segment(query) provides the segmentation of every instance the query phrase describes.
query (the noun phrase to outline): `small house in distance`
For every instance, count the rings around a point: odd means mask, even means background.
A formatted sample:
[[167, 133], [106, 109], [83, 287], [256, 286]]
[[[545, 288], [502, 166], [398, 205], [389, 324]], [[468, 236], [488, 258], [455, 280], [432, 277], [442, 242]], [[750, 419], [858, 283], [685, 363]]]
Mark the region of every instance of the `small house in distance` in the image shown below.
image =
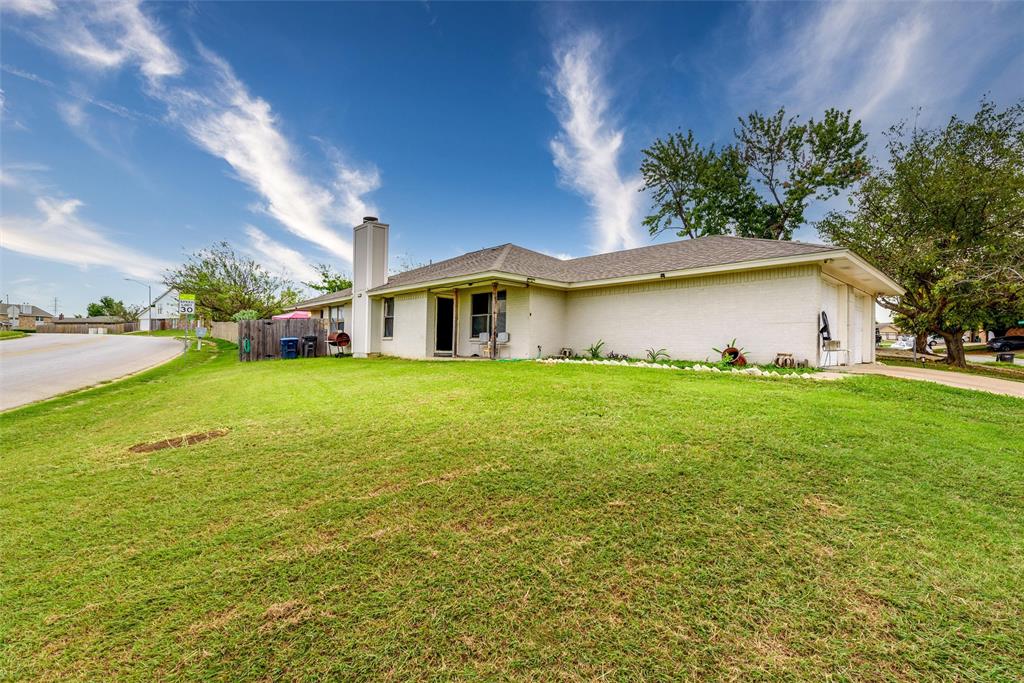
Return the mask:
[[877, 328], [880, 336], [883, 341], [894, 341], [902, 334], [898, 327], [896, 327], [892, 322], [883, 322], [878, 324]]
[[167, 329], [179, 329], [179, 322], [181, 318], [179, 307], [178, 292], [173, 289], [168, 289], [153, 300], [152, 305], [148, 313], [143, 313], [140, 319], [140, 329], [144, 331]]
[[54, 316], [41, 308], [30, 304], [10, 305], [0, 305], [0, 325], [9, 328], [27, 330], [34, 330], [40, 324], [53, 322]]

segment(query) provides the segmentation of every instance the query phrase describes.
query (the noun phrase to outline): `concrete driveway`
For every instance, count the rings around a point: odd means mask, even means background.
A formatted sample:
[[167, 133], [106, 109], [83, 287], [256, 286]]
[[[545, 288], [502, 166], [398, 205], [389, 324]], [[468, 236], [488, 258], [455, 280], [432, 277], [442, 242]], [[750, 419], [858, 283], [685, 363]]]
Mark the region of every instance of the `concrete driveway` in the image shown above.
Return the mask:
[[31, 334], [23, 338], [0, 341], [0, 410], [4, 410], [135, 373], [170, 360], [183, 353], [182, 341], [167, 337], [69, 334]]
[[881, 364], [869, 363], [844, 367], [842, 371], [857, 374], [877, 374], [898, 378], [933, 382], [959, 388], [981, 391], [990, 393], [1024, 398], [1024, 382], [996, 378], [965, 373], [914, 367], [888, 366]]

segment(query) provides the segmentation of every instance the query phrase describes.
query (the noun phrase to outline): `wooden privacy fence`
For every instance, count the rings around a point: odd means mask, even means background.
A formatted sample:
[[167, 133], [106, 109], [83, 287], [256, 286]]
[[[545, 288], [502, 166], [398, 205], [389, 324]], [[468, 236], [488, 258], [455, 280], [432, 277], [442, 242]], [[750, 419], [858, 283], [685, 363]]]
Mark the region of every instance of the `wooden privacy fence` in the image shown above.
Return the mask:
[[40, 323], [36, 325], [36, 333], [88, 334], [91, 330], [104, 329], [106, 334], [120, 334], [130, 332], [134, 332], [139, 330], [139, 322], [131, 323]]
[[212, 322], [209, 334], [213, 337], [238, 344], [239, 337], [238, 333], [239, 327], [239, 323], [230, 321], [226, 322]]
[[328, 333], [328, 320], [316, 318], [304, 319], [262, 320], [244, 320], [238, 322], [238, 335], [239, 357], [240, 361], [252, 361], [280, 358], [280, 341], [282, 337], [297, 337], [300, 341], [300, 350], [302, 337], [315, 335], [317, 339], [316, 349], [317, 355], [324, 355], [326, 347], [326, 337]]
[[181, 318], [177, 319], [154, 319], [148, 322], [150, 331], [171, 330], [184, 330], [190, 327], [187, 320]]

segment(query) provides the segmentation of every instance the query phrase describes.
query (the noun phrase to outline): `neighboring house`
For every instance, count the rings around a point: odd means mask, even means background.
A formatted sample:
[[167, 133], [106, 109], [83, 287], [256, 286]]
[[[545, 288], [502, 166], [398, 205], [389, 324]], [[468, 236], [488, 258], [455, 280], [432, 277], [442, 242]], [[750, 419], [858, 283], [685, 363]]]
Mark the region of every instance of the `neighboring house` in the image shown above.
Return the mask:
[[35, 329], [38, 324], [53, 322], [53, 315], [38, 307], [30, 304], [10, 305], [0, 305], [0, 325], [20, 329]]
[[874, 296], [903, 294], [901, 286], [849, 250], [818, 244], [720, 236], [683, 240], [564, 261], [511, 244], [484, 249], [388, 277], [388, 226], [370, 216], [354, 229], [353, 288], [303, 301], [295, 307], [329, 319], [334, 330], [344, 325], [356, 357], [380, 354], [412, 358], [451, 357], [532, 358], [558, 355], [565, 348], [581, 355], [590, 344], [603, 339], [604, 350], [643, 358], [646, 348], [665, 349], [672, 358], [698, 360], [715, 357], [712, 347], [722, 347], [735, 337], [753, 363], [771, 363], [778, 353], [791, 353], [795, 359], [819, 365], [826, 361], [819, 332], [823, 312], [827, 314], [832, 344], [842, 350], [829, 356], [842, 362], [871, 362], [874, 358]]
[[877, 327], [883, 341], [894, 341], [903, 333], [895, 325], [891, 323], [879, 323]]
[[151, 308], [148, 314], [144, 312], [140, 318], [140, 329], [144, 331], [170, 328], [180, 319], [178, 293], [175, 289], [169, 289], [153, 300]]

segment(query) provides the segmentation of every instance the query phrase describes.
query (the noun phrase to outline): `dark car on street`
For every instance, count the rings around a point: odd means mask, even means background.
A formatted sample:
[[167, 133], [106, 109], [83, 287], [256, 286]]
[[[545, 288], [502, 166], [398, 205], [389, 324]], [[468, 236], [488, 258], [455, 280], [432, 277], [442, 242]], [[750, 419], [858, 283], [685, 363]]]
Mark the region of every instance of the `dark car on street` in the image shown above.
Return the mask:
[[995, 337], [987, 343], [987, 349], [994, 351], [1007, 351], [1024, 349], [1024, 335], [1008, 335], [1010, 336]]

